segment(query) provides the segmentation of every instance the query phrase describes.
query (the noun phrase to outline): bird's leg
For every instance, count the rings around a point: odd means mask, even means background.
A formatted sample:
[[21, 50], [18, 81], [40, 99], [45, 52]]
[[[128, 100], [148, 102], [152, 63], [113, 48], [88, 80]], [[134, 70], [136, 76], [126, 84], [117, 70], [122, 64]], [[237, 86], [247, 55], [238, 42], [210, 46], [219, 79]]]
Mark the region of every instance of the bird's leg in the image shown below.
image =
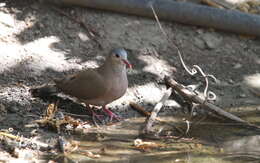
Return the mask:
[[[92, 115], [92, 119], [95, 124], [97, 124], [95, 120], [96, 119], [97, 119], [102, 123], [103, 123], [103, 119], [102, 121], [103, 117], [103, 115], [100, 115], [96, 114], [94, 110], [93, 111], [94, 108], [89, 106], [89, 105], [86, 104], [86, 108], [91, 111]], [[101, 116], [102, 118], [100, 118]]]
[[[95, 119], [97, 119], [102, 123], [103, 123], [103, 119], [102, 121], [103, 117], [103, 115], [99, 115], [97, 114], [92, 110], [91, 109], [92, 115], [92, 119], [94, 123], [94, 124], [98, 126]], [[101, 116], [102, 118], [100, 118]]]
[[103, 111], [107, 113], [109, 115], [110, 119], [111, 122], [113, 119], [114, 119], [118, 120], [119, 122], [121, 118], [117, 115], [111, 111], [105, 106], [102, 106]]

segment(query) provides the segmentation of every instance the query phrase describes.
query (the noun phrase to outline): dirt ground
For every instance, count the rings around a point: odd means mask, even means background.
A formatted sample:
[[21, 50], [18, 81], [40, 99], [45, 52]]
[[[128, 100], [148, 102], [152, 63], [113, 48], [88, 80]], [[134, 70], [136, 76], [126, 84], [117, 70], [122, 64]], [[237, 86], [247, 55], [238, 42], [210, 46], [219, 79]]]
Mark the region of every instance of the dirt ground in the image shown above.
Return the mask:
[[[34, 1], [4, 1], [0, 3], [0, 115], [1, 130], [13, 128], [14, 132], [28, 137], [32, 136], [34, 129], [27, 125], [42, 116], [50, 101], [32, 97], [29, 91], [31, 87], [50, 82], [55, 78], [59, 78], [85, 68], [94, 67], [102, 63], [106, 54], [115, 47], [122, 47], [128, 50], [129, 59], [133, 66], [133, 70], [129, 70], [129, 89], [125, 96], [110, 105], [111, 109], [124, 118], [141, 116], [129, 107], [129, 102], [133, 101], [147, 108], [151, 108], [162, 97], [165, 87], [162, 80], [165, 75], [173, 76], [179, 82], [186, 85], [198, 83], [202, 78], [190, 77], [181, 65], [176, 49], [163, 35], [154, 20], [144, 18], [77, 7], [63, 8], [55, 7], [67, 14], [72, 18], [81, 19], [88, 27], [96, 32], [95, 38], [90, 38], [85, 28], [55, 10], [51, 6]], [[227, 33], [210, 29], [183, 25], [170, 22], [162, 22], [163, 27], [169, 37], [179, 46], [186, 64], [190, 66], [198, 65], [207, 73], [212, 74], [221, 82], [217, 84], [210, 83], [210, 88], [217, 96], [216, 104], [226, 110], [231, 110], [236, 107], [256, 106], [254, 108], [260, 110], [260, 99], [251, 92], [243, 84], [245, 77], [260, 73], [260, 44], [259, 39]], [[71, 113], [81, 113], [85, 110], [81, 105], [65, 100], [59, 107]], [[160, 115], [179, 112], [183, 112], [183, 109], [178, 107], [173, 100], [169, 100]], [[0, 155], [10, 157], [0, 146]], [[38, 133], [52, 132], [45, 129], [38, 129]]]

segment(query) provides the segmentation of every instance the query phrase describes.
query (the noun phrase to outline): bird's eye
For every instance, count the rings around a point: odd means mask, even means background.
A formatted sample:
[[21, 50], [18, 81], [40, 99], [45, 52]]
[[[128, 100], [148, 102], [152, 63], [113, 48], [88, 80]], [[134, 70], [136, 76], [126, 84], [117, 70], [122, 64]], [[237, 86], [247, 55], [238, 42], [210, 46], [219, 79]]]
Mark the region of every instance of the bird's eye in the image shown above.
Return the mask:
[[121, 57], [117, 54], [114, 55], [118, 58]]

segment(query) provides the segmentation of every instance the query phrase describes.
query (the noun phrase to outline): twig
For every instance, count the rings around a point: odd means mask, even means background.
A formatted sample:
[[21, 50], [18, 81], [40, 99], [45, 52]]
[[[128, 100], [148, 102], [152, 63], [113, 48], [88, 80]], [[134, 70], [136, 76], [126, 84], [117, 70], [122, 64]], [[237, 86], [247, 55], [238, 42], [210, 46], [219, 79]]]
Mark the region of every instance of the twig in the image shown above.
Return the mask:
[[260, 127], [250, 123], [232, 114], [227, 112], [220, 108], [206, 101], [202, 97], [198, 96], [193, 92], [192, 92], [184, 87], [184, 86], [176, 82], [175, 80], [168, 77], [165, 77], [164, 81], [165, 79], [166, 84], [176, 91], [186, 99], [189, 101], [199, 104], [201, 104], [207, 108], [208, 109], [219, 115], [228, 119], [239, 123], [247, 126], [255, 128], [260, 129]]
[[151, 128], [153, 124], [156, 119], [156, 117], [158, 113], [166, 101], [170, 96], [172, 92], [172, 88], [170, 88], [166, 90], [165, 93], [159, 102], [159, 103], [156, 104], [153, 110], [149, 119], [148, 120], [146, 125], [144, 129], [144, 133], [149, 133], [151, 130]]
[[[143, 115], [147, 117], [150, 117], [151, 113], [147, 111], [145, 111], [145, 109], [139, 105], [133, 102], [130, 102], [130, 106], [134, 109], [141, 113]], [[171, 126], [172, 126], [181, 133], [183, 134], [176, 139], [178, 139], [182, 138], [185, 134], [185, 132], [183, 130], [176, 126], [171, 124]], [[164, 123], [168, 124], [167, 122], [163, 120], [158, 117], [156, 117], [156, 120], [162, 123]]]
[[224, 9], [224, 7], [220, 5], [213, 1], [209, 0], [201, 0], [201, 3], [208, 5], [212, 7], [221, 8], [219, 9]]
[[63, 111], [64, 114], [66, 115], [78, 117], [88, 118], [92, 117], [88, 115], [83, 115], [70, 113], [66, 112]]
[[[168, 41], [172, 42], [173, 45], [176, 49], [182, 65], [187, 72], [192, 76], [198, 73], [198, 70], [202, 76], [203, 78], [204, 76], [206, 86], [205, 87], [204, 91], [205, 101], [210, 100], [215, 100], [216, 96], [212, 91], [208, 91], [208, 77], [212, 78], [215, 82], [216, 80], [216, 78], [212, 75], [206, 75], [198, 65], [194, 65], [192, 69], [190, 71], [189, 69], [186, 65], [184, 61], [183, 60], [181, 53], [177, 45], [174, 41], [171, 40], [162, 27], [162, 26], [156, 13], [153, 7], [152, 3], [150, 3], [150, 6], [154, 15], [154, 16], [161, 31], [164, 35]], [[211, 98], [208, 98], [209, 97]]]
[[51, 147], [51, 146], [45, 143], [37, 141], [33, 139], [30, 139], [18, 136], [8, 133], [4, 132], [0, 132], [0, 135], [13, 139], [20, 142], [24, 142], [22, 141], [28, 142], [32, 144], [36, 144], [38, 146], [46, 149], [47, 148]]
[[144, 108], [137, 104], [133, 102], [130, 102], [130, 106], [138, 112], [147, 117], [148, 117], [152, 114], [151, 113], [147, 111], [146, 112]]
[[186, 119], [183, 120], [186, 122], [187, 126], [185, 133], [187, 134], [189, 132], [190, 128], [190, 122]]

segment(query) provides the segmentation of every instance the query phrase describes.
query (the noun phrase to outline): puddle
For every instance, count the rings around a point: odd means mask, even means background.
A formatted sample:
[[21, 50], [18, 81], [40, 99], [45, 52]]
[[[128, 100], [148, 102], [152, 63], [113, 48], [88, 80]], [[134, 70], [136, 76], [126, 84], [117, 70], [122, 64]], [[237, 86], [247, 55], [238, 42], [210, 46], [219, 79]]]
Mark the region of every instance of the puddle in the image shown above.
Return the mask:
[[[83, 134], [80, 130], [73, 138], [75, 140], [80, 142], [78, 151], [87, 151], [101, 156], [98, 158], [91, 158], [79, 152], [75, 152], [68, 154], [61, 158], [69, 162], [99, 162], [148, 163], [158, 162], [167, 163], [184, 163], [188, 162], [197, 163], [229, 163], [234, 162], [238, 163], [255, 162], [260, 162], [260, 136], [259, 132], [240, 127], [241, 126], [210, 119], [205, 119], [199, 122], [200, 117], [192, 119], [191, 127], [185, 138], [177, 139], [143, 139], [141, 140], [161, 145], [154, 148], [149, 148], [145, 150], [138, 148], [134, 145], [134, 141], [138, 138], [140, 138], [140, 132], [144, 125], [145, 118], [132, 118], [110, 126], [103, 126], [99, 128], [91, 128]], [[180, 130], [176, 130], [176, 127], [184, 131], [186, 130], [187, 124], [183, 121], [183, 117], [179, 116], [178, 118], [170, 117], [160, 117], [162, 122], [155, 124], [155, 129], [168, 136], [174, 136], [176, 137], [181, 135]], [[258, 123], [260, 122], [260, 113], [253, 114], [251, 110], [248, 117], [244, 114], [243, 118], [252, 120]]]

